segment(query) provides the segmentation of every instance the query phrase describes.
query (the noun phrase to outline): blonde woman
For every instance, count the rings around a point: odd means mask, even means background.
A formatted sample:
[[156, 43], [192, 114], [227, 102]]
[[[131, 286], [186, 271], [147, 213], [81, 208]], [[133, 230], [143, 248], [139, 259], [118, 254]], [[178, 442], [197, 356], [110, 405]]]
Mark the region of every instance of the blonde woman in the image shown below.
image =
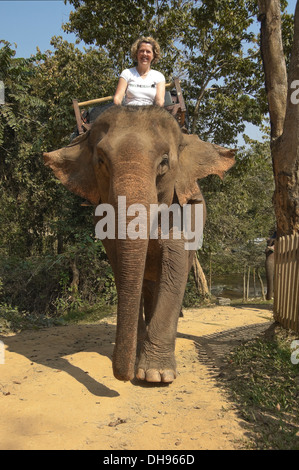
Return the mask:
[[131, 105], [135, 106], [144, 105], [153, 105], [164, 106], [165, 90], [165, 78], [163, 74], [151, 68], [151, 64], [156, 63], [160, 57], [160, 48], [158, 43], [151, 37], [143, 37], [134, 42], [131, 51], [132, 59], [137, 63], [136, 67], [126, 69], [121, 73], [114, 97], [114, 104], [119, 105], [123, 104], [123, 98], [125, 105]]

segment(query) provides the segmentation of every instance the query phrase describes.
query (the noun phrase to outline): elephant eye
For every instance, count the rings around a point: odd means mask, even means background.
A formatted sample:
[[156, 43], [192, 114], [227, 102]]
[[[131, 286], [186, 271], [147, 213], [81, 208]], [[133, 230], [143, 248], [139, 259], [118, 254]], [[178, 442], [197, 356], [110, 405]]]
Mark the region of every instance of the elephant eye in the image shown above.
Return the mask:
[[100, 164], [104, 163], [104, 157], [105, 159], [104, 153], [100, 150], [98, 150], [97, 154], [97, 158], [98, 164]]
[[161, 165], [168, 165], [169, 162], [169, 158], [168, 154], [164, 154], [162, 158]]
[[158, 175], [162, 175], [168, 170], [169, 166], [169, 158], [168, 154], [164, 154], [158, 168]]

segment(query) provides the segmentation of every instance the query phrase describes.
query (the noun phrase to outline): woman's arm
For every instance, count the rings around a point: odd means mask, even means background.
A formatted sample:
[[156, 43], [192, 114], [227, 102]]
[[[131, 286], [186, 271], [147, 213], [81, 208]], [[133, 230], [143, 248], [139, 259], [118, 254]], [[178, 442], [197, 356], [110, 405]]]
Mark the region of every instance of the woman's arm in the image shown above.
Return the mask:
[[163, 81], [157, 84], [156, 93], [155, 104], [162, 107], [164, 106], [165, 96], [165, 82]]
[[127, 83], [125, 79], [121, 77], [119, 80], [114, 97], [114, 101], [113, 99], [115, 105], [121, 105], [127, 88]]

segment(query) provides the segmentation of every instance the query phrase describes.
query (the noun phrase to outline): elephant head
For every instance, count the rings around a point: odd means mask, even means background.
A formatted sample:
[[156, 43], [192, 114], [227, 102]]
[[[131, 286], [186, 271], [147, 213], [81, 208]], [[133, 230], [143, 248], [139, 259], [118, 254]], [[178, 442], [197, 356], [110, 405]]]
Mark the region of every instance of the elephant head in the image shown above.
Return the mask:
[[[197, 136], [183, 134], [174, 118], [164, 108], [154, 107], [125, 107], [115, 106], [105, 111], [97, 118], [89, 131], [76, 139], [67, 147], [44, 154], [45, 164], [51, 167], [55, 174], [70, 191], [83, 197], [95, 205], [102, 203], [110, 204], [115, 208], [117, 220], [122, 215], [117, 213], [117, 201], [119, 196], [126, 196], [127, 207], [136, 203], [142, 204], [148, 209], [151, 204], [170, 204], [176, 200], [181, 206], [203, 200], [197, 181], [210, 174], [217, 174], [222, 178], [224, 174], [234, 163], [234, 151], [200, 140]], [[116, 240], [102, 240], [114, 271], [118, 294], [117, 332], [113, 361], [114, 376], [122, 380], [130, 380], [134, 374], [138, 317], [149, 246], [149, 239], [123, 239], [116, 234]]]

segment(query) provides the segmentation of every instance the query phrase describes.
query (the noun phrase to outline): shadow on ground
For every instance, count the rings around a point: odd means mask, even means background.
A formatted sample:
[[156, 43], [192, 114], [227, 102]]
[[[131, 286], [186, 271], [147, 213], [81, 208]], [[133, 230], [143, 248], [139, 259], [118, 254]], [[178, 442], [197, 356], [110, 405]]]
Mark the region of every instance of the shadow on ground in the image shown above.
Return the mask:
[[106, 324], [79, 325], [73, 325], [65, 327], [57, 327], [36, 331], [34, 335], [31, 331], [25, 331], [13, 336], [0, 337], [0, 338], [10, 351], [21, 355], [33, 362], [41, 365], [66, 372], [89, 390], [93, 395], [112, 397], [119, 396], [119, 393], [96, 381], [80, 368], [70, 363], [65, 357], [71, 355], [81, 352], [93, 352], [103, 356], [107, 356], [111, 361], [114, 347], [115, 325]]
[[215, 368], [222, 368], [224, 358], [235, 348], [245, 342], [265, 334], [268, 336], [276, 324], [272, 322], [266, 322], [264, 323], [254, 324], [252, 325], [240, 327], [209, 335], [201, 336], [202, 337], [184, 334], [178, 334], [179, 337], [190, 339], [194, 341], [198, 354], [199, 361], [215, 372]]
[[[201, 337], [183, 334], [178, 335], [193, 341], [197, 350], [199, 361], [206, 366], [217, 385], [226, 395], [236, 410], [246, 431], [246, 435], [249, 439], [250, 447], [259, 450], [291, 450], [299, 449], [297, 418], [295, 419], [291, 412], [286, 413], [279, 409], [267, 410], [249, 401], [244, 405], [242, 397], [242, 386], [247, 400], [248, 400], [246, 371], [238, 370], [236, 366], [229, 363], [229, 354], [238, 347], [252, 340], [275, 341], [275, 331], [281, 327], [276, 322], [270, 321], [262, 324], [255, 324], [228, 330]], [[265, 365], [264, 387], [269, 386], [269, 372]], [[250, 367], [254, 379], [254, 363]], [[234, 392], [237, 388], [241, 394], [237, 396]], [[275, 381], [276, 377], [272, 376], [271, 380]]]

